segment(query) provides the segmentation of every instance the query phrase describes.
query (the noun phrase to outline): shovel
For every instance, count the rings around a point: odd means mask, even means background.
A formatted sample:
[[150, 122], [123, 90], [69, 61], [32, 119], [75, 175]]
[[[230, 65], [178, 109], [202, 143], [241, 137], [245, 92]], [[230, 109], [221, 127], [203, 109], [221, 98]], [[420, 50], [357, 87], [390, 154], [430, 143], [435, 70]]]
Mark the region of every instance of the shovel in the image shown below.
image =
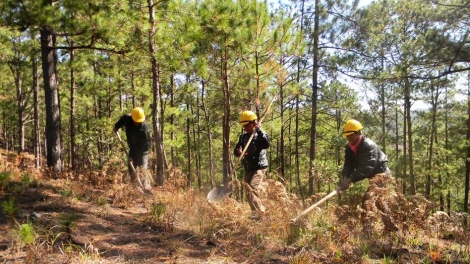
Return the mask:
[[207, 196], [207, 200], [210, 202], [216, 202], [216, 203], [220, 202], [229, 196], [232, 192], [232, 188], [228, 186], [222, 186], [224, 185], [220, 186], [217, 186], [212, 189], [208, 194]]
[[[132, 168], [132, 172], [135, 174], [137, 179], [140, 186], [138, 186], [141, 192], [147, 195], [153, 196], [153, 193], [143, 185], [139, 175], [136, 170], [133, 164], [133, 162], [129, 162], [130, 167]], [[117, 135], [125, 153], [125, 154], [127, 158], [126, 147], [124, 141], [122, 140], [120, 135], [118, 131], [116, 131], [116, 135]]]
[[[212, 189], [207, 195], [207, 199], [209, 203], [214, 202], [220, 202], [230, 195], [233, 191], [232, 186], [227, 186], [223, 185], [221, 186], [217, 186]], [[234, 173], [238, 167], [238, 166], [243, 158], [246, 151], [253, 138], [256, 131], [254, 131], [251, 135], [234, 167], [233, 169]]]
[[[222, 185], [224, 186], [219, 186], [215, 187], [209, 192], [207, 196], [207, 200], [209, 203], [214, 202], [220, 202], [230, 195], [232, 192], [232, 186], [226, 186]], [[253, 131], [243, 150], [236, 163], [232, 171], [235, 172], [244, 156], [245, 153], [253, 138], [256, 131]], [[276, 98], [277, 97], [274, 97], [268, 106], [268, 107], [265, 113], [259, 122], [261, 124], [262, 121], [269, 111], [272, 105]], [[237, 181], [239, 180], [235, 178], [236, 182]]]
[[303, 211], [298, 215], [294, 218], [290, 220], [290, 223], [295, 224], [298, 219], [299, 219], [310, 212], [317, 207], [341, 191], [341, 189], [339, 186], [338, 188], [327, 195], [320, 200]]

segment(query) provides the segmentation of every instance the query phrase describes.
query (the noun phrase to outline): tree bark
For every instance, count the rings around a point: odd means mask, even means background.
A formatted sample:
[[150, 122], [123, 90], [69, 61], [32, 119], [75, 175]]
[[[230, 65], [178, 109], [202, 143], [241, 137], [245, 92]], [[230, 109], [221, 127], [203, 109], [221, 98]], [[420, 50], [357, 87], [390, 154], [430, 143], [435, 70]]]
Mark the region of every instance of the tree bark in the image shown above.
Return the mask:
[[405, 108], [405, 115], [406, 119], [405, 126], [407, 127], [408, 147], [408, 157], [410, 181], [410, 194], [415, 195], [416, 193], [416, 181], [414, 173], [413, 156], [412, 128], [411, 113], [411, 97], [410, 95], [411, 85], [408, 79], [405, 79], [405, 99], [404, 97], [405, 104], [404, 102]]
[[227, 56], [227, 52], [226, 47], [221, 56], [221, 79], [223, 84], [224, 100], [224, 105], [223, 128], [223, 172], [224, 184], [231, 180], [231, 174], [232, 172], [230, 160], [231, 155], [230, 146], [230, 117], [231, 113], [230, 106], [230, 102], [231, 90], [229, 84], [228, 73]]
[[[300, 100], [300, 96], [298, 93], [295, 98], [295, 136], [294, 134], [295, 142], [295, 160], [296, 176], [297, 186], [300, 194], [303, 199], [304, 197], [301, 178], [300, 173], [299, 140], [299, 130]], [[303, 21], [304, 14], [305, 0], [301, 0], [301, 11], [300, 15], [301, 17], [300, 30], [300, 34], [303, 34], [304, 30], [304, 19]], [[297, 60], [297, 69], [296, 80], [297, 84], [301, 84], [301, 60]]]
[[[380, 95], [381, 101], [381, 107], [382, 105], [381, 113], [381, 117], [382, 125], [381, 123], [382, 133], [382, 150], [386, 155], [386, 131], [385, 127], [386, 125], [386, 121], [385, 117], [386, 113], [385, 96], [386, 98], [385, 91], [385, 84], [383, 83], [380, 85], [381, 89], [381, 97]], [[382, 70], [385, 70], [383, 54], [382, 53], [381, 62], [381, 66]]]
[[165, 178], [164, 171], [164, 154], [163, 139], [160, 128], [161, 124], [160, 123], [159, 111], [160, 99], [160, 77], [159, 66], [155, 54], [156, 50], [155, 45], [155, 37], [154, 37], [156, 29], [155, 30], [154, 0], [147, 0], [149, 12], [149, 24], [150, 26], [148, 38], [148, 45], [150, 57], [152, 73], [152, 81], [153, 103], [152, 107], [153, 115], [152, 114], [153, 120], [154, 144], [156, 145], [156, 159], [155, 180], [158, 186], [163, 186]]
[[309, 160], [310, 158], [309, 167], [309, 195], [315, 194], [314, 185], [315, 174], [316, 146], [316, 136], [317, 114], [317, 102], [318, 88], [319, 52], [319, 28], [320, 4], [320, 0], [315, 0], [314, 28], [313, 37], [313, 57], [312, 80], [312, 98], [311, 117], [312, 119], [310, 131], [310, 141]]
[[52, 169], [54, 173], [60, 173], [62, 168], [61, 153], [61, 124], [59, 100], [57, 69], [57, 56], [53, 48], [55, 45], [55, 38], [54, 33], [51, 27], [47, 25], [43, 25], [40, 30], [41, 32], [41, 44], [42, 64], [44, 85], [46, 113], [46, 127], [47, 149], [47, 166]]
[[211, 188], [215, 187], [216, 183], [215, 184], [214, 171], [213, 151], [212, 140], [212, 132], [210, 124], [211, 124], [210, 119], [205, 103], [205, 82], [201, 80], [201, 107], [204, 114], [204, 116], [207, 132], [208, 139], [209, 163], [208, 165], [209, 169], [209, 176], [211, 184]]
[[[193, 127], [195, 127], [194, 130], [194, 142], [197, 142], [196, 146], [200, 146], [201, 142], [202, 142], [201, 137], [201, 130], [202, 132], [200, 116], [201, 118], [201, 115], [199, 105], [200, 105], [199, 100], [199, 95], [196, 91], [196, 113], [193, 113], [195, 117], [196, 121]], [[199, 189], [202, 187], [202, 178], [201, 174], [202, 168], [201, 169], [202, 160], [201, 147], [196, 147], [196, 169], [197, 185]]]
[[285, 144], [284, 140], [285, 136], [284, 115], [284, 83], [280, 83], [279, 88], [279, 98], [280, 112], [281, 128], [281, 132], [279, 140], [279, 154], [278, 159], [280, 163], [279, 166], [279, 170], [280, 176], [283, 182], [285, 181], [285, 169], [286, 165], [285, 158]]
[[15, 43], [13, 43], [15, 56], [14, 55], [13, 63], [9, 66], [13, 74], [15, 86], [17, 103], [18, 125], [18, 130], [16, 135], [18, 142], [18, 153], [23, 152], [25, 147], [25, 134], [24, 136], [25, 127], [24, 123], [25, 97], [22, 85], [23, 84], [23, 80], [21, 76], [21, 72], [22, 70], [20, 58], [21, 56], [20, 52], [17, 48]]
[[[76, 131], [75, 126], [76, 120], [75, 97], [76, 87], [75, 80], [75, 76], [73, 64], [74, 60], [74, 51], [72, 48], [70, 51], [70, 150], [71, 168], [74, 172], [77, 168], [78, 155], [77, 151], [76, 140], [75, 141], [76, 135]], [[73, 41], [70, 45], [73, 46]]]
[[[192, 180], [192, 155], [191, 134], [191, 120], [188, 116], [188, 118], [186, 118], [186, 130], [187, 158], [187, 182], [188, 186], [186, 187], [190, 187], [190, 184]], [[191, 104], [192, 103], [188, 102], [186, 108], [187, 106], [187, 111], [190, 112], [191, 110], [190, 106]]]
[[[466, 161], [465, 165], [466, 165], [465, 179], [464, 196], [464, 212], [469, 213], [469, 200], [470, 178], [470, 147], [468, 146], [467, 145]], [[470, 69], [468, 72], [468, 81], [469, 83], [467, 93], [467, 124], [466, 141], [470, 143]], [[465, 220], [465, 224], [467, 224], [467, 220]]]
[[[444, 123], [445, 129], [445, 144], [444, 149], [446, 150], [445, 159], [445, 163], [449, 165], [449, 157], [448, 152], [449, 146], [448, 127], [449, 119], [448, 110], [449, 112], [448, 105], [448, 94], [447, 85], [445, 85], [445, 119]], [[441, 191], [440, 196], [440, 210], [444, 212], [445, 208], [444, 191]], [[449, 178], [449, 174], [448, 169], [446, 169], [445, 174], [445, 178], [447, 179]], [[443, 181], [441, 175], [439, 178], [439, 182], [442, 187]], [[450, 203], [448, 204], [449, 208], [448, 212], [450, 215]]]
[[[172, 75], [170, 82], [171, 82], [170, 87], [170, 105], [172, 108], [175, 107], [175, 99], [174, 82], [173, 77]], [[177, 160], [175, 154], [175, 148], [172, 144], [170, 147], [170, 153], [171, 163], [172, 165], [177, 167], [178, 165]], [[175, 123], [175, 114], [171, 113], [169, 120], [171, 126], [174, 127]], [[173, 141], [175, 140], [175, 132], [172, 128], [170, 134], [170, 140]]]
[[35, 55], [32, 56], [33, 79], [33, 108], [34, 136], [33, 143], [34, 147], [35, 165], [36, 169], [41, 167], [41, 148], [40, 138], [39, 115], [39, 109], [38, 111], [39, 103], [39, 92], [38, 69], [38, 65], [37, 60]]

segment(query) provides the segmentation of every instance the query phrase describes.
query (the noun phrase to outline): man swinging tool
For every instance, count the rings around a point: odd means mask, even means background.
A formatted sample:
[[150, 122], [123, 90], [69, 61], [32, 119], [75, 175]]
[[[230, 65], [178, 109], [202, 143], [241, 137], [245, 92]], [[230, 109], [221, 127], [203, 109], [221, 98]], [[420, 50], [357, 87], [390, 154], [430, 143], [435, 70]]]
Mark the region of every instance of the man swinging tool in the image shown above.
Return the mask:
[[131, 182], [135, 184], [136, 178], [136, 171], [133, 169], [140, 167], [144, 169], [148, 169], [148, 154], [151, 144], [150, 128], [145, 121], [145, 115], [143, 109], [139, 107], [136, 107], [132, 110], [130, 115], [124, 115], [118, 120], [114, 126], [114, 132], [117, 133], [120, 128], [124, 126], [127, 139], [127, 143], [129, 147], [128, 158], [128, 166]]
[[[269, 111], [276, 98], [275, 96], [271, 101], [263, 117], [258, 120], [256, 114], [251, 111], [245, 111], [243, 112], [239, 122], [241, 126], [247, 125], [245, 130], [247, 133], [241, 136], [242, 138], [239, 139], [239, 143], [243, 143], [235, 148], [234, 153], [238, 158], [237, 162], [234, 166], [233, 171], [235, 171], [242, 160], [246, 157], [248, 157], [247, 151], [248, 147], [252, 145], [251, 143], [257, 131], [265, 135], [265, 133], [260, 130], [260, 125], [262, 121]], [[232, 192], [233, 185], [232, 185], [231, 181], [226, 184], [222, 186], [217, 186], [212, 189], [207, 195], [207, 199], [209, 203], [216, 202], [220, 202], [230, 195]], [[267, 162], [266, 155], [264, 152], [265, 165], [262, 166], [267, 167], [268, 163]], [[269, 146], [269, 139], [266, 134], [267, 143], [266, 149]], [[236, 178], [234, 179], [238, 182]]]
[[345, 160], [341, 175], [342, 179], [339, 188], [343, 191], [347, 190], [351, 183], [355, 183], [365, 179], [369, 179], [369, 186], [363, 198], [362, 205], [363, 212], [362, 215], [362, 220], [366, 230], [371, 230], [370, 225], [373, 219], [380, 215], [381, 216], [385, 231], [397, 231], [398, 227], [393, 216], [392, 208], [396, 206], [396, 198], [398, 194], [394, 187], [395, 183], [388, 166], [388, 158], [370, 138], [364, 137], [362, 133], [363, 125], [358, 121], [350, 118], [344, 126], [342, 134], [348, 142], [345, 148]]
[[243, 128], [246, 133], [242, 134], [239, 138], [238, 142], [234, 149], [234, 155], [239, 158], [242, 154], [243, 150], [248, 143], [249, 145], [244, 154], [242, 161], [245, 170], [244, 177], [244, 181], [249, 185], [251, 190], [247, 190], [247, 199], [253, 214], [252, 213], [252, 218], [256, 219], [259, 218], [258, 213], [265, 213], [265, 208], [261, 201], [258, 193], [265, 174], [265, 172], [268, 166], [268, 161], [266, 155], [266, 150], [270, 144], [269, 138], [266, 132], [262, 131], [260, 127], [260, 123], [258, 123], [256, 114], [251, 111], [244, 111], [241, 115], [239, 123]]
[[348, 142], [345, 148], [345, 160], [341, 174], [342, 178], [338, 188], [322, 199], [302, 212], [296, 217], [290, 220], [294, 223], [300, 218], [336, 194], [347, 190], [351, 184], [365, 179], [369, 179], [369, 187], [363, 198], [362, 205], [362, 220], [365, 230], [372, 230], [371, 224], [374, 219], [380, 216], [384, 225], [384, 231], [394, 231], [398, 230], [393, 214], [392, 209], [397, 207], [397, 203], [395, 197], [399, 197], [398, 192], [393, 188], [387, 188], [395, 185], [394, 180], [388, 167], [388, 158], [370, 138], [364, 137], [362, 133], [363, 125], [358, 121], [350, 118], [344, 126], [342, 134]]

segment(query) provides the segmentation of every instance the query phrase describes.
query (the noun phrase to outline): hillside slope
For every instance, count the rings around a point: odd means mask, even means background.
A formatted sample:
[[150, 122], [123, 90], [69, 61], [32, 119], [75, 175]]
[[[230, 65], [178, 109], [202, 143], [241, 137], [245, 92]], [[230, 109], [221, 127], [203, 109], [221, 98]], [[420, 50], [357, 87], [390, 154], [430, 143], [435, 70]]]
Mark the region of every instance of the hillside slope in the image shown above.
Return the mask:
[[348, 204], [337, 205], [338, 199], [332, 199], [294, 225], [288, 222], [307, 206], [326, 194], [318, 194], [303, 202], [287, 192], [282, 184], [271, 179], [266, 180], [266, 191], [263, 195], [268, 211], [258, 220], [251, 220], [249, 206], [230, 197], [219, 204], [211, 204], [206, 201], [207, 190], [186, 189], [185, 177], [178, 169], [172, 168], [164, 186], [151, 189], [153, 196], [144, 195], [139, 189], [120, 180], [127, 171], [119, 169], [119, 162], [102, 170], [79, 175], [67, 172], [57, 178], [46, 172], [33, 170], [31, 156], [2, 153], [0, 161], [0, 184], [4, 184], [4, 191], [1, 195], [0, 236], [0, 262], [5, 263], [344, 263], [469, 263], [468, 235], [462, 227], [464, 214], [431, 213], [433, 208], [423, 197], [410, 197], [403, 211], [396, 213], [405, 217], [398, 231], [389, 233], [381, 231], [380, 226], [371, 223], [372, 230], [365, 230], [357, 220], [354, 199]]

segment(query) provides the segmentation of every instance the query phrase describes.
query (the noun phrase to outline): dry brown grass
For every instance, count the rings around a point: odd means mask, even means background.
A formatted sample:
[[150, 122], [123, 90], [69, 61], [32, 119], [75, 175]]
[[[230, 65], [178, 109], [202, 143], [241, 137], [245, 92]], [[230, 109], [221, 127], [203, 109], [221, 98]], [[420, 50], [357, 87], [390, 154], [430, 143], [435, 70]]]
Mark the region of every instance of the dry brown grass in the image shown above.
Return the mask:
[[[287, 192], [283, 184], [271, 179], [265, 181], [261, 197], [267, 210], [258, 222], [250, 219], [250, 209], [246, 201], [228, 198], [220, 203], [207, 203], [206, 198], [207, 190], [199, 190], [188, 187], [186, 175], [178, 168], [169, 168], [164, 186], [152, 188], [153, 197], [145, 196], [134, 187], [122, 180], [128, 169], [111, 165], [98, 172], [89, 172], [77, 175], [69, 174], [60, 178], [51, 177], [45, 172], [30, 171], [31, 178], [38, 178], [41, 184], [38, 188], [20, 187], [24, 171], [16, 165], [23, 159], [4, 154], [8, 159], [0, 159], [0, 170], [8, 170], [12, 173], [11, 183], [6, 188], [8, 195], [17, 197], [19, 212], [16, 220], [20, 223], [27, 221], [25, 215], [31, 214], [31, 209], [41, 211], [42, 217], [35, 223], [37, 239], [30, 247], [11, 242], [12, 237], [7, 235], [0, 243], [5, 245], [0, 260], [6, 262], [22, 261], [28, 263], [364, 263], [469, 263], [468, 234], [463, 224], [468, 216], [461, 213], [433, 213], [434, 206], [421, 195], [406, 197], [387, 186], [370, 190], [383, 198], [400, 229], [395, 232], [385, 232], [382, 218], [384, 211], [383, 204], [373, 199], [366, 204], [375, 215], [368, 215], [368, 230], [364, 230], [363, 218], [364, 210], [360, 207], [362, 196], [358, 197], [353, 191], [331, 199], [300, 219], [296, 225], [291, 225], [289, 221], [310, 205], [323, 197], [328, 193], [320, 193], [303, 200]], [[2, 225], [0, 232], [8, 234], [16, 227]], [[65, 224], [70, 225], [67, 237], [59, 234]], [[74, 212], [77, 217], [68, 219]]]

